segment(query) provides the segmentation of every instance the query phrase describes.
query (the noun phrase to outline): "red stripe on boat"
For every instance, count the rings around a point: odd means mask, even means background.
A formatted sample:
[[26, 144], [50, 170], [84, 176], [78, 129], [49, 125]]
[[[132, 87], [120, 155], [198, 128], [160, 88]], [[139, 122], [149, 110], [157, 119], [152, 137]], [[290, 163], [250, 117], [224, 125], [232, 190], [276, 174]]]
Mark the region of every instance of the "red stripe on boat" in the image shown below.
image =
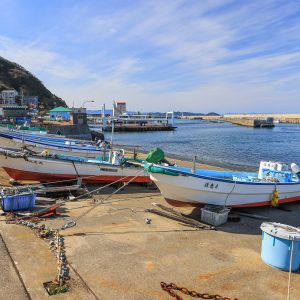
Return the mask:
[[[2, 167], [12, 179], [19, 180], [33, 181], [44, 182], [53, 182], [59, 180], [76, 179], [79, 177], [75, 175], [65, 174], [55, 174], [32, 172], [13, 169], [14, 168]], [[87, 177], [83, 179], [84, 183], [94, 184], [103, 183], [108, 183], [119, 180], [123, 176], [101, 176], [103, 175], [96, 176], [84, 175], [80, 175], [80, 177]], [[150, 183], [150, 176], [138, 176], [131, 182], [138, 183]], [[119, 182], [128, 182], [135, 176], [128, 176]]]
[[[187, 202], [171, 199], [164, 198], [170, 205], [177, 207], [202, 207], [209, 203], [203, 203]], [[263, 202], [258, 202], [242, 204], [232, 205], [227, 205], [230, 207], [235, 207], [239, 208], [244, 207], [250, 207], [267, 206], [271, 206], [271, 201], [265, 201]], [[295, 196], [297, 197], [293, 197], [281, 199], [278, 201], [280, 205], [281, 204], [293, 202], [300, 201], [300, 196]]]

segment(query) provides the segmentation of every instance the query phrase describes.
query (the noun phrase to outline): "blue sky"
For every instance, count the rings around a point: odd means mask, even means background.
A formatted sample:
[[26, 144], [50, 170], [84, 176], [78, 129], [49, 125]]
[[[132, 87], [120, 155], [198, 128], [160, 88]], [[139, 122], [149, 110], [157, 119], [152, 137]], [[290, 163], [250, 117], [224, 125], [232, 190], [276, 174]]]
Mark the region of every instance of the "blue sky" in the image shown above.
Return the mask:
[[50, 90], [67, 101], [68, 105], [79, 105], [86, 100], [96, 101], [88, 105], [90, 109], [98, 109], [104, 102], [109, 107], [113, 100], [127, 101], [128, 110], [153, 111], [163, 111], [178, 110], [204, 112], [215, 111], [224, 113], [229, 112], [277, 112], [300, 113], [299, 105], [300, 87], [300, 1], [264, 0], [257, 1], [231, 0], [146, 1], [58, 0], [47, 1], [37, 0], [0, 0], [1, 13], [0, 22], [0, 55], [22, 65], [42, 80]]

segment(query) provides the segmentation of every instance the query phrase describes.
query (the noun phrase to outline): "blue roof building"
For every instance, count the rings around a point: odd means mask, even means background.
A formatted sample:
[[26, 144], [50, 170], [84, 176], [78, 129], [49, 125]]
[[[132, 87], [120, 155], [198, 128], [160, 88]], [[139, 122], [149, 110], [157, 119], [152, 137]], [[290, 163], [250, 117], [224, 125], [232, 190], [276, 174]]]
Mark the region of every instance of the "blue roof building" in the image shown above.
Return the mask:
[[58, 107], [57, 107], [49, 111], [50, 116], [50, 120], [57, 121], [55, 120], [60, 120], [69, 121], [71, 116], [72, 109], [66, 108], [62, 106]]

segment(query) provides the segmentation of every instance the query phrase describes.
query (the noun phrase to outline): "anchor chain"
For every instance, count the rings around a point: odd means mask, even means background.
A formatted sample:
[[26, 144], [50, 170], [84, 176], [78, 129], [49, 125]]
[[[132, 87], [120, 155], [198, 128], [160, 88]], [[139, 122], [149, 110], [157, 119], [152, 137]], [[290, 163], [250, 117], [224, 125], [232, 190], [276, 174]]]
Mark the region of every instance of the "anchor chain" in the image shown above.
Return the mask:
[[48, 227], [44, 224], [38, 224], [41, 220], [38, 218], [30, 218], [26, 220], [19, 218], [17, 218], [11, 213], [7, 215], [7, 220], [9, 224], [13, 223], [27, 227], [34, 231], [37, 235], [37, 236], [46, 241], [48, 241], [50, 250], [56, 258], [57, 262], [57, 274], [52, 282], [60, 288], [60, 292], [66, 292], [68, 289], [68, 282], [70, 279], [70, 270], [67, 259], [66, 254], [65, 247], [65, 243], [64, 236], [60, 235], [59, 231]]
[[234, 298], [232, 299], [228, 297], [224, 297], [217, 294], [201, 293], [192, 290], [188, 290], [188, 289], [184, 287], [180, 287], [173, 283], [168, 284], [164, 282], [161, 282], [161, 288], [169, 294], [169, 295], [177, 300], [183, 300], [183, 298], [177, 294], [176, 295], [175, 291], [179, 291], [183, 293], [192, 297], [197, 298], [215, 300], [238, 300], [238, 298]]

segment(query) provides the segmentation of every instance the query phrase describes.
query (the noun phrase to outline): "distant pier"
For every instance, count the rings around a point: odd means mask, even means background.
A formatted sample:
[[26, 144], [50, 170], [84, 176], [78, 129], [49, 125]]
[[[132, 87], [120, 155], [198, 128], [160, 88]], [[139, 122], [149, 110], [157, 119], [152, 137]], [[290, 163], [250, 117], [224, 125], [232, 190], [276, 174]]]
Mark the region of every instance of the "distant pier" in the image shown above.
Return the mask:
[[177, 128], [174, 124], [174, 112], [167, 112], [163, 114], [129, 114], [125, 112], [121, 114], [116, 112], [111, 116], [106, 116], [105, 111], [105, 105], [103, 105], [102, 110], [102, 115], [95, 118], [90, 118], [90, 127], [96, 126], [100, 126], [103, 132], [136, 132], [159, 131], [172, 131]]
[[[274, 123], [283, 123], [296, 124], [300, 124], [300, 114], [226, 114], [222, 116], [188, 116], [180, 117], [180, 119], [199, 120], [204, 120], [214, 122], [220, 121], [229, 122], [233, 124], [251, 127], [274, 127]], [[271, 119], [273, 119], [273, 125]]]
[[[169, 125], [127, 125], [124, 124], [120, 125], [115, 125], [114, 127], [114, 131], [117, 132], [136, 132], [155, 131], [172, 131], [176, 129], [177, 127]], [[111, 132], [112, 130], [112, 126], [106, 126], [104, 130], [102, 131]]]

